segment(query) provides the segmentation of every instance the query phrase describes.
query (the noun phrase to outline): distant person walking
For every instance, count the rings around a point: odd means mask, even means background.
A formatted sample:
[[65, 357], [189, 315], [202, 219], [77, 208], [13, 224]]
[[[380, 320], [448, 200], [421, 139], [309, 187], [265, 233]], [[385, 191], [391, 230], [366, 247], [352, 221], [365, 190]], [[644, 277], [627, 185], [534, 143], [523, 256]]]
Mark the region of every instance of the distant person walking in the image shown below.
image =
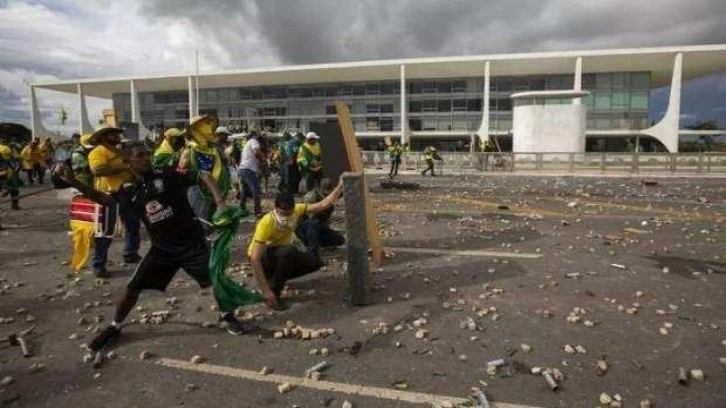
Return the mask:
[[306, 141], [301, 146], [297, 155], [297, 162], [299, 166], [306, 183], [306, 191], [311, 191], [317, 189], [323, 177], [322, 156], [321, 147], [318, 141], [321, 138], [314, 132], [308, 132], [305, 137]]
[[421, 173], [424, 177], [428, 171], [432, 172], [430, 173], [433, 178], [435, 176], [434, 165], [434, 160], [439, 161], [443, 161], [443, 159], [439, 156], [436, 148], [432, 146], [427, 146], [424, 151], [424, 159], [428, 167]]

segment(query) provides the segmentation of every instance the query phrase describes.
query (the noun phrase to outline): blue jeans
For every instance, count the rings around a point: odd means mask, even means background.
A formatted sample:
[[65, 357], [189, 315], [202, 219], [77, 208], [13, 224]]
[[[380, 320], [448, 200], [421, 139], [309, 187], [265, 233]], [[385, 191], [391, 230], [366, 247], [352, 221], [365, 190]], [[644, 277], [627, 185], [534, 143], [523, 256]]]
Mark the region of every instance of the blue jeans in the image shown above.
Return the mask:
[[308, 252], [318, 256], [320, 248], [336, 247], [341, 246], [345, 243], [345, 239], [342, 234], [330, 228], [327, 223], [315, 218], [309, 218], [299, 223], [296, 229], [296, 235], [304, 244]]
[[[140, 243], [140, 216], [130, 202], [126, 201], [122, 198], [119, 202], [118, 206], [118, 210], [125, 229], [123, 256], [126, 257], [138, 254]], [[93, 268], [99, 270], [105, 269], [108, 261], [108, 252], [113, 238], [107, 237], [98, 237], [94, 239], [93, 255], [91, 263]], [[103, 206], [105, 224], [103, 229], [106, 236], [110, 236], [114, 234], [117, 211], [117, 206]]]
[[260, 184], [257, 172], [245, 168], [239, 170], [239, 175], [241, 188], [240, 197], [240, 204], [241, 208], [246, 209], [246, 204], [249, 194], [251, 194], [254, 204], [254, 214], [257, 215], [262, 214], [261, 203], [261, 197]]

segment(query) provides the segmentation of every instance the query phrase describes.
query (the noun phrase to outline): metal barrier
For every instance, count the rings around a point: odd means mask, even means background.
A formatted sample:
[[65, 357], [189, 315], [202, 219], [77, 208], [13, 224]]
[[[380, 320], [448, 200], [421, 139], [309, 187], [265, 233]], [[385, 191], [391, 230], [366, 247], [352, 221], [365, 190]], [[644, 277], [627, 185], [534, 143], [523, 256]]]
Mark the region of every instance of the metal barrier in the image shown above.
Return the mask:
[[[438, 152], [444, 161], [436, 163], [437, 171], [444, 173], [499, 172], [553, 172], [576, 173], [685, 173], [726, 173], [726, 153], [721, 152], [679, 153], [513, 153], [509, 152], [495, 153]], [[390, 163], [387, 152], [379, 151], [362, 151], [364, 167], [388, 170]], [[421, 171], [426, 167], [422, 152], [409, 152], [403, 158], [399, 169]]]

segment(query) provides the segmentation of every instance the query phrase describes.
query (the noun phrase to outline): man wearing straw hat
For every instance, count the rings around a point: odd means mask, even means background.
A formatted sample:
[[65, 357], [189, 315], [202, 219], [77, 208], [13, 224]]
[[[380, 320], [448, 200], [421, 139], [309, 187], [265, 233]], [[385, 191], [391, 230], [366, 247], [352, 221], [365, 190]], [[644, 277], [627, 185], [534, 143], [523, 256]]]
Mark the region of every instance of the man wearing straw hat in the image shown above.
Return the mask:
[[[105, 193], [115, 193], [126, 183], [131, 180], [132, 175], [120, 152], [119, 147], [121, 140], [122, 129], [113, 127], [102, 127], [94, 132], [89, 139], [89, 143], [96, 146], [88, 155], [89, 166], [94, 178], [95, 189]], [[138, 262], [141, 258], [138, 253], [140, 242], [139, 234], [140, 226], [140, 220], [137, 214], [130, 210], [132, 204], [121, 199], [117, 205], [103, 206], [104, 224], [94, 240], [94, 248], [92, 260], [92, 266], [97, 277], [108, 277], [107, 265], [109, 248], [111, 244], [117, 215], [119, 215], [124, 225], [124, 243], [123, 258], [125, 263], [129, 264]]]

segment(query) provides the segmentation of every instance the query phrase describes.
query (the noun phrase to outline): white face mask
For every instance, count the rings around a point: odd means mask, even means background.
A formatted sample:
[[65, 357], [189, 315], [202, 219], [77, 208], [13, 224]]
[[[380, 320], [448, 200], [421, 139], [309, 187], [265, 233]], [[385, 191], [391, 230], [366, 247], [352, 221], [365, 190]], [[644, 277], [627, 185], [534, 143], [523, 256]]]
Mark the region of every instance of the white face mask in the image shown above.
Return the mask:
[[280, 214], [275, 210], [272, 212], [277, 228], [283, 230], [294, 231], [296, 226], [295, 218], [294, 214], [284, 215]]

